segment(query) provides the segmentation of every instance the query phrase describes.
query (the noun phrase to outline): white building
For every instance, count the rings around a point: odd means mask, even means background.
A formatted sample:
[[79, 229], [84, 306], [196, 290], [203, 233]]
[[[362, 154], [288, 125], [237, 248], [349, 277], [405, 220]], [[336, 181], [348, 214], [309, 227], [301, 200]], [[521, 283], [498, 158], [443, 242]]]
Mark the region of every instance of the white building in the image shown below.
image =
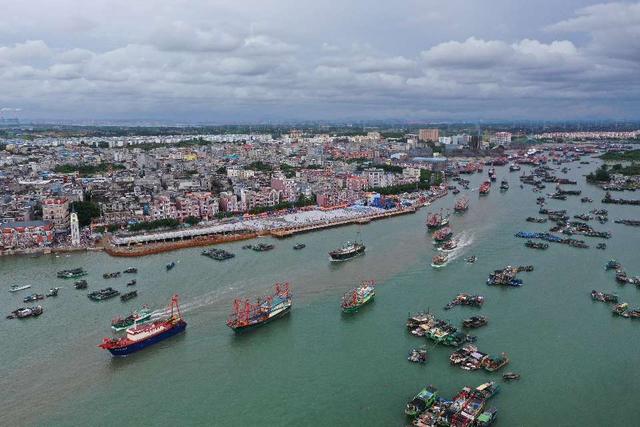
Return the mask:
[[505, 146], [510, 145], [512, 137], [512, 134], [508, 132], [496, 132], [495, 134], [490, 137], [490, 144], [495, 145], [501, 145]]

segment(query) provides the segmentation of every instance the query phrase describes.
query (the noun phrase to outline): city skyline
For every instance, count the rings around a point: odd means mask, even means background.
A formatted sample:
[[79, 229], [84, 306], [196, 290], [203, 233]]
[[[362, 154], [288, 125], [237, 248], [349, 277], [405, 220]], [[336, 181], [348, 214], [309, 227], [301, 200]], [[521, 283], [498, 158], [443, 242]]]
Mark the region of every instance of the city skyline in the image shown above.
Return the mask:
[[359, 1], [346, 5], [291, 2], [287, 0], [267, 5], [260, 2], [179, 2], [158, 6], [150, 2], [96, 2], [80, 7], [75, 1], [5, 5], [0, 22], [0, 116], [25, 120], [153, 120], [174, 122], [235, 123], [298, 120], [508, 120], [529, 119], [574, 120], [601, 118], [628, 120], [637, 118], [640, 111], [640, 52], [633, 40], [640, 36], [640, 3], [603, 3], [583, 1], [529, 3], [520, 1], [463, 2], [408, 1], [398, 5], [373, 5]]

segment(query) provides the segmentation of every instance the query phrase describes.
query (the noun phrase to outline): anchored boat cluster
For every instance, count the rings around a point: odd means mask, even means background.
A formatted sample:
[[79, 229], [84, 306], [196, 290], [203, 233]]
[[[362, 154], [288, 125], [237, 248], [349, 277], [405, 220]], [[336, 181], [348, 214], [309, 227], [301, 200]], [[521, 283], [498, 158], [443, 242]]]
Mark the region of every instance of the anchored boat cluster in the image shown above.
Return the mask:
[[496, 270], [492, 273], [490, 273], [486, 283], [489, 285], [499, 285], [504, 286], [519, 287], [523, 285], [523, 281], [515, 276], [520, 272], [529, 272], [533, 271], [534, 267], [530, 265], [528, 266], [516, 266], [518, 267], [506, 266], [504, 269]]
[[501, 388], [493, 382], [487, 382], [475, 388], [465, 387], [451, 399], [446, 399], [440, 396], [436, 388], [430, 385], [421, 390], [413, 399], [408, 402], [405, 408], [405, 414], [412, 419], [412, 425], [420, 427], [451, 426], [468, 426], [487, 427], [495, 422], [498, 410], [493, 407], [488, 407], [488, 402]]

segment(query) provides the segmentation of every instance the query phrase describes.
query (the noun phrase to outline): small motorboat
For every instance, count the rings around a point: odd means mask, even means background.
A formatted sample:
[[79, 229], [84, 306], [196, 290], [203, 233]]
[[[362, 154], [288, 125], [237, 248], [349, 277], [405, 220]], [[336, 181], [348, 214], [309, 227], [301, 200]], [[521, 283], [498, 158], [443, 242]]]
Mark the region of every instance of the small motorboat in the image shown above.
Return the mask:
[[453, 239], [444, 243], [439, 249], [445, 252], [450, 252], [454, 250], [458, 247], [458, 243], [457, 240]]
[[74, 285], [75, 289], [85, 289], [89, 286], [88, 285], [87, 281], [83, 279], [83, 280], [76, 281]]
[[475, 263], [477, 260], [477, 256], [473, 255], [468, 257], [467, 256], [466, 261], [468, 263]]
[[21, 291], [27, 289], [31, 288], [31, 285], [13, 285], [9, 288], [9, 292], [13, 292], [12, 293]]
[[129, 281], [126, 285], [127, 286], [135, 286], [137, 282], [134, 278], [133, 280]]
[[121, 295], [120, 298], [122, 302], [125, 302], [133, 298], [137, 297], [137, 291], [133, 291]]
[[174, 261], [171, 262], [166, 265], [166, 270], [169, 271], [175, 267], [176, 266], [176, 262]]
[[133, 267], [129, 267], [122, 272], [129, 274], [134, 274], [138, 272], [137, 268]]
[[293, 246], [294, 251], [295, 250], [300, 250], [305, 248], [307, 244], [299, 243]]
[[410, 351], [408, 356], [407, 358], [410, 362], [423, 364], [427, 361], [428, 357], [427, 350], [423, 347], [418, 349], [415, 348]]
[[45, 298], [44, 295], [35, 293], [24, 297], [23, 302], [27, 303], [29, 302], [33, 302], [39, 300], [41, 300]]
[[503, 375], [503, 380], [506, 381], [519, 380], [520, 378], [520, 374], [512, 372], [508, 372], [504, 374]]
[[60, 288], [58, 287], [54, 287], [56, 288], [51, 288], [47, 294], [46, 293], [46, 297], [56, 297], [58, 294]]

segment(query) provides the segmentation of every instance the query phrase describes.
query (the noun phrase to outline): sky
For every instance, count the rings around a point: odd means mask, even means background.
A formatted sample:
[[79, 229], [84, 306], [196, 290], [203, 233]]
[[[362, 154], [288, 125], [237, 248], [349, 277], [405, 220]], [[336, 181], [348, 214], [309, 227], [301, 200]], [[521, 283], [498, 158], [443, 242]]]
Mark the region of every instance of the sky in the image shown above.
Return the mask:
[[90, 0], [40, 0], [18, 1], [0, 0], [0, 117], [17, 117], [23, 120], [156, 120], [174, 122], [238, 123], [308, 120], [388, 120], [424, 121], [553, 119], [640, 119], [640, 1], [627, 3], [578, 0], [402, 0], [387, 2], [364, 0], [232, 0]]

